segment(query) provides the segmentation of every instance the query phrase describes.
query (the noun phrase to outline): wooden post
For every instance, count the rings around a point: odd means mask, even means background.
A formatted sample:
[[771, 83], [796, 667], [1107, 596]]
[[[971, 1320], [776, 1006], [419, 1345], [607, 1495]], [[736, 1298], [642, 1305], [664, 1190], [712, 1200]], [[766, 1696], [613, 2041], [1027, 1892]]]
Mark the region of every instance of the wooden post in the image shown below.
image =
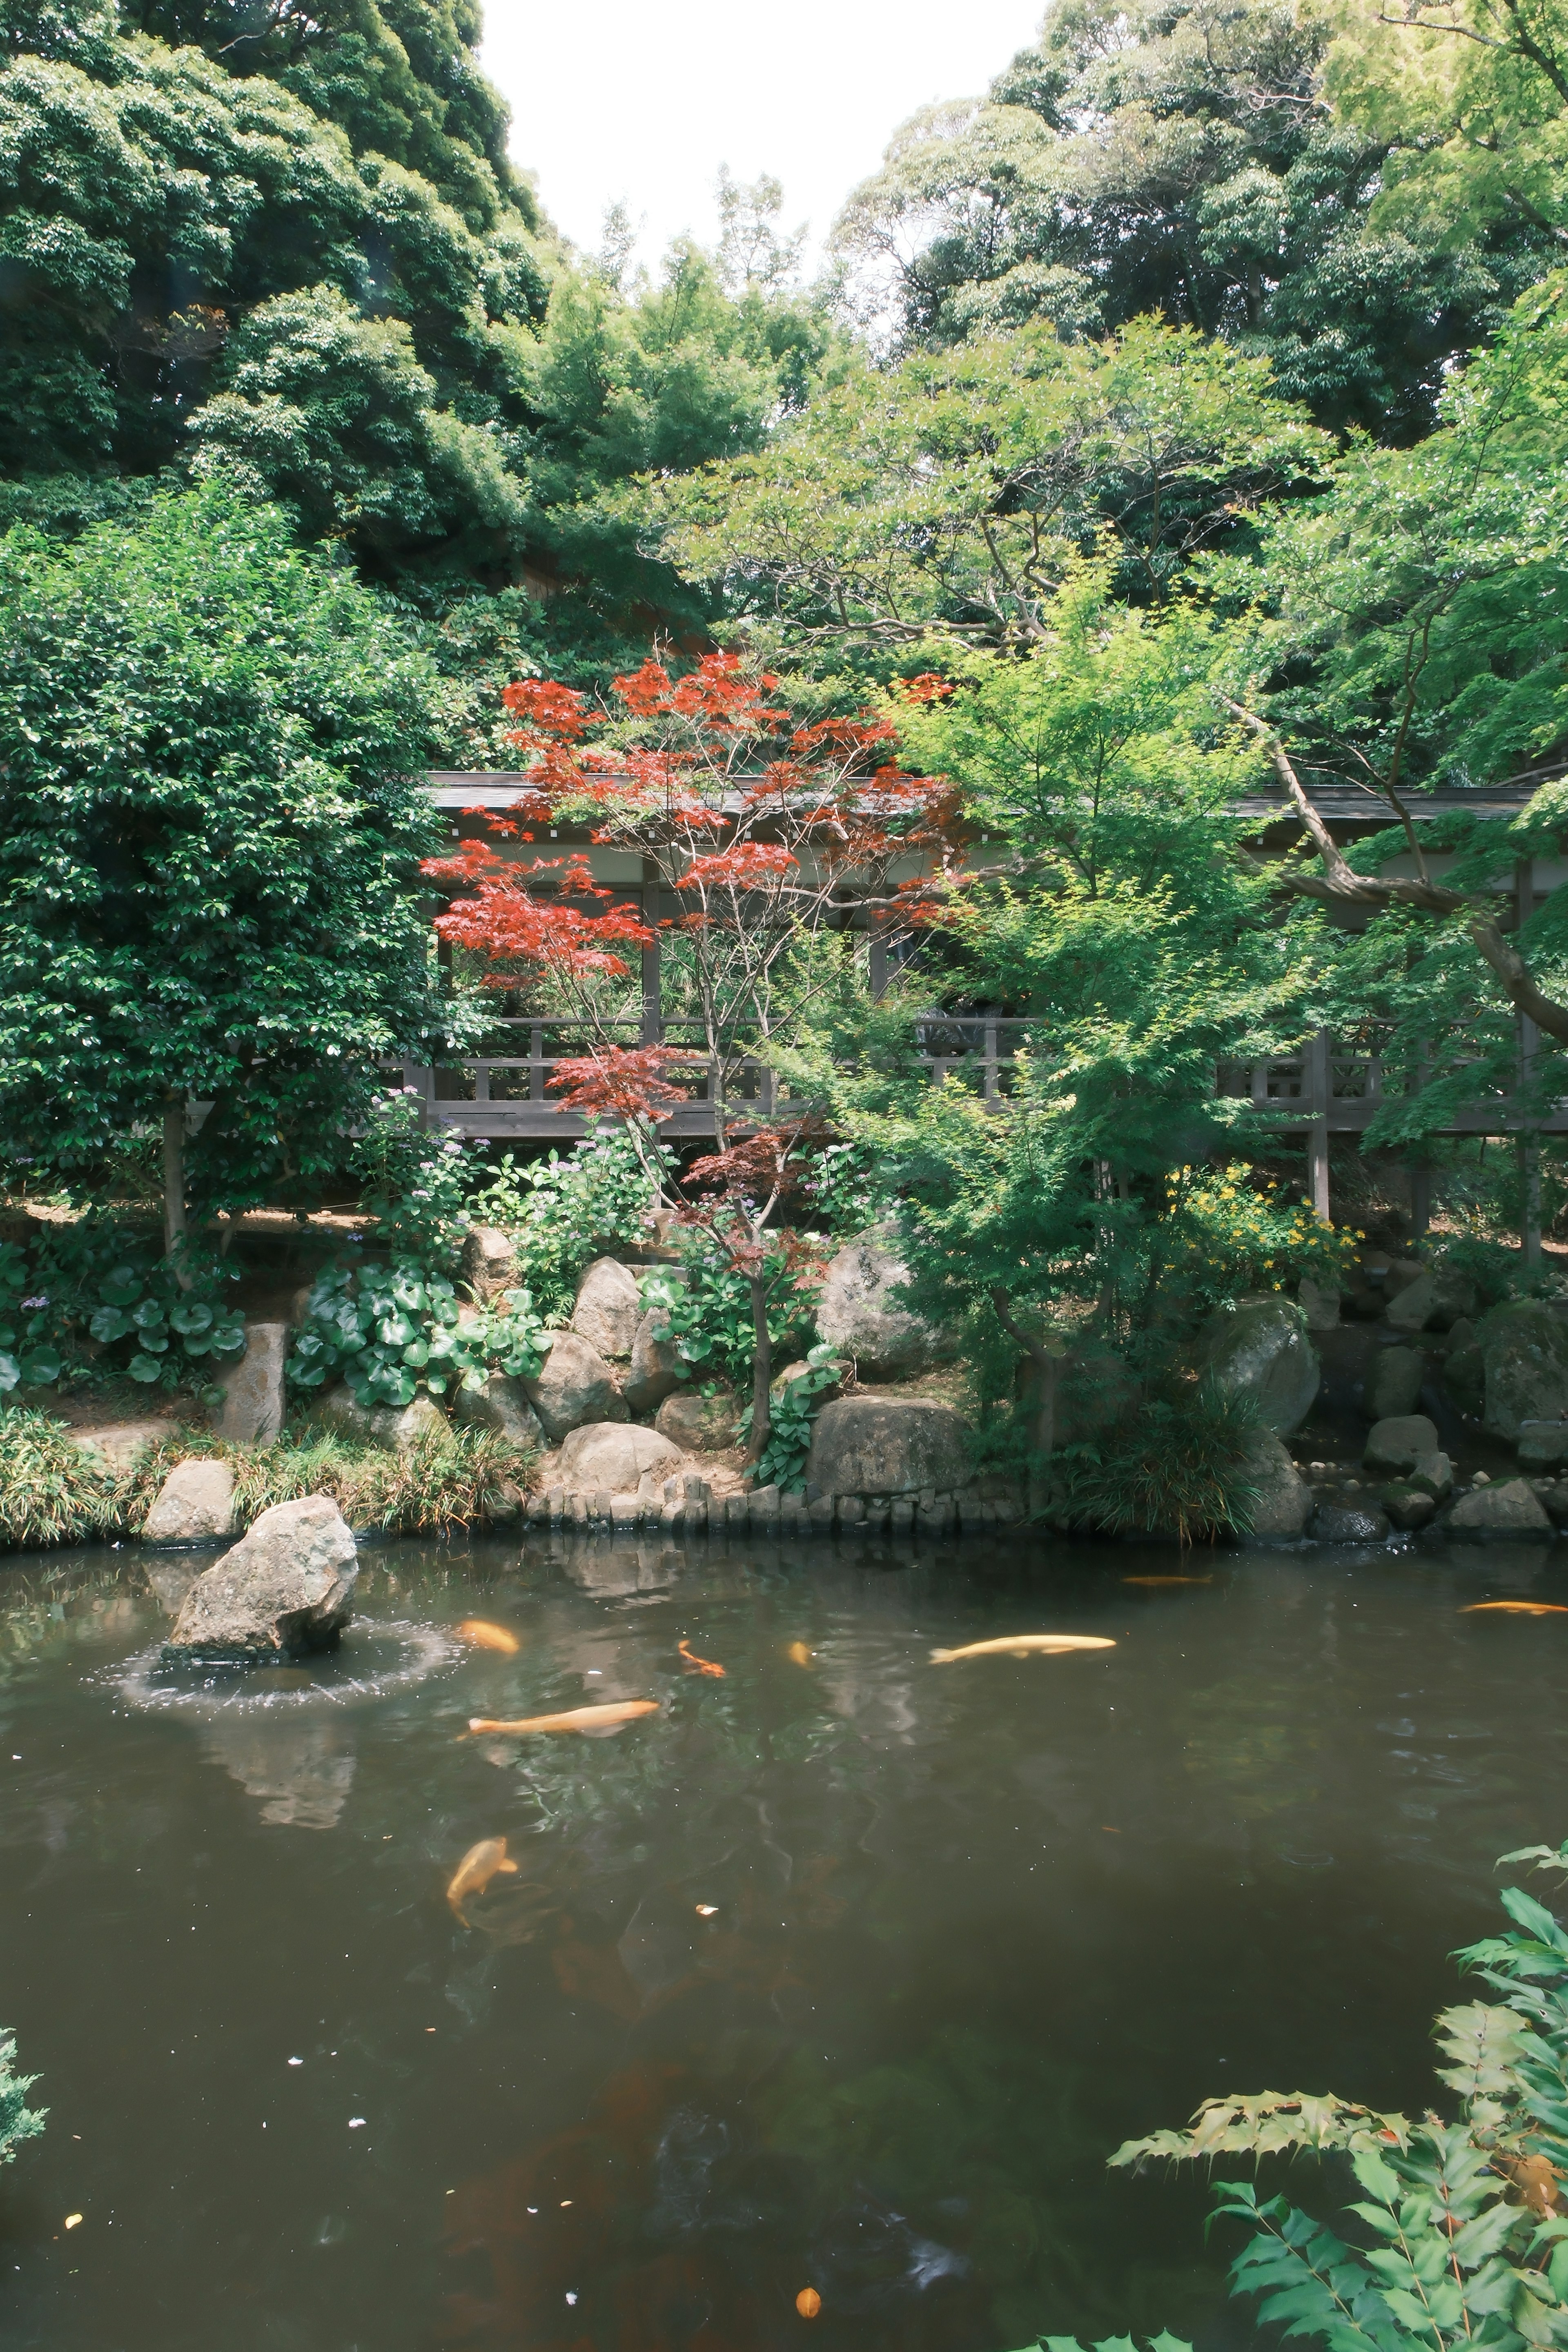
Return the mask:
[[871, 932], [868, 946], [868, 974], [870, 995], [879, 1002], [886, 991], [889, 977], [887, 943], [885, 938], [876, 930]]
[[1310, 1041], [1306, 1058], [1307, 1092], [1311, 1112], [1308, 1133], [1308, 1151], [1311, 1201], [1314, 1213], [1326, 1223], [1331, 1221], [1330, 1171], [1329, 1163], [1330, 1041], [1328, 1032], [1320, 1030]]
[[1412, 1209], [1412, 1238], [1418, 1244], [1426, 1238], [1430, 1223], [1431, 1203], [1431, 1173], [1429, 1164], [1423, 1160], [1412, 1166], [1410, 1172]]

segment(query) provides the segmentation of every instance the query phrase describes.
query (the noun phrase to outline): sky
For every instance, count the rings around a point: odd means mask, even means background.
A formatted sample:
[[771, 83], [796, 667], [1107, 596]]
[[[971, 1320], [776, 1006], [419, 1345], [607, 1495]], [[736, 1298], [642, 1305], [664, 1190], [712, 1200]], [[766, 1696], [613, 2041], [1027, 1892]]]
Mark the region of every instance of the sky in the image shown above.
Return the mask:
[[846, 195], [877, 167], [891, 132], [926, 102], [975, 94], [1036, 32], [1044, 0], [790, 0], [767, 7], [732, 0], [487, 0], [482, 64], [513, 108], [512, 156], [534, 173], [543, 205], [563, 233], [588, 251], [597, 249], [605, 208], [621, 200], [640, 227], [639, 257], [655, 262], [673, 236], [689, 233], [710, 244], [718, 233], [713, 185], [722, 164], [742, 184], [769, 172], [784, 184], [784, 228], [809, 221], [814, 257]]

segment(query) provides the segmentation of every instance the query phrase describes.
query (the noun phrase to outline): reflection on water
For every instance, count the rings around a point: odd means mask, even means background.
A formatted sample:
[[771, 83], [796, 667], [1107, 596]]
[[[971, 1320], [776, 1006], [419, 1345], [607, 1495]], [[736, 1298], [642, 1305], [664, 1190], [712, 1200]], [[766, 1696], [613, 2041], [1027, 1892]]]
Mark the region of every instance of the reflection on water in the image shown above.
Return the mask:
[[[361, 1617], [335, 1657], [253, 1676], [163, 1668], [160, 1641], [184, 1578], [126, 1551], [14, 1561], [0, 1577], [0, 2010], [51, 2109], [47, 2135], [0, 2184], [0, 2326], [5, 2345], [59, 2352], [713, 2352], [797, 2341], [797, 2295], [821, 2296], [816, 2339], [840, 2352], [996, 2352], [1038, 2335], [1173, 2328], [1212, 2347], [1247, 2341], [1247, 2320], [1223, 2299], [1226, 2245], [1202, 2246], [1203, 2184], [1107, 2177], [1103, 2158], [1124, 2135], [1184, 2117], [1207, 2092], [1298, 2084], [1409, 2107], [1431, 2095], [1428, 2016], [1453, 1990], [1446, 1952], [1489, 1923], [1494, 1855], [1559, 1836], [1568, 1619], [1459, 1614], [1491, 1595], [1568, 1599], [1568, 1575], [1542, 1549], [1330, 1559], [1233, 1554], [1193, 1567], [1110, 1547], [942, 1551], [550, 1542], [368, 1553]], [[467, 1736], [470, 1716], [506, 1720], [626, 1698], [659, 1706], [605, 1738]], [[1016, 1630], [1109, 1635], [1105, 1652], [931, 1666], [929, 1653]], [[451, 1913], [445, 1889], [472, 1845], [502, 1835], [517, 1864]], [[475, 1615], [509, 1630], [515, 1652], [452, 1639]]]

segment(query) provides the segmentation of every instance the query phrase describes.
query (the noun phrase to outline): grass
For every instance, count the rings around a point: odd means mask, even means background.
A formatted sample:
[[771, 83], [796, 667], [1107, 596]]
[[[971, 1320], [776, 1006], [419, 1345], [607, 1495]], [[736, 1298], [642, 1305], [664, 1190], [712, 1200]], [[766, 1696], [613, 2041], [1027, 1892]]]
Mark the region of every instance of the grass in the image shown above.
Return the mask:
[[311, 1428], [289, 1431], [274, 1447], [252, 1448], [232, 1444], [202, 1429], [181, 1430], [144, 1453], [122, 1474], [105, 1470], [46, 1413], [14, 1408], [0, 1416], [0, 1542], [20, 1549], [73, 1544], [117, 1534], [139, 1535], [164, 1478], [178, 1461], [195, 1456], [227, 1459], [234, 1466], [238, 1519], [246, 1527], [272, 1505], [316, 1494], [332, 1496], [352, 1526], [391, 1533], [432, 1534], [512, 1520], [531, 1482], [535, 1454], [487, 1432], [461, 1428], [426, 1437], [405, 1454], [351, 1444]]
[[1258, 1490], [1248, 1463], [1260, 1424], [1252, 1401], [1226, 1395], [1207, 1385], [1194, 1385], [1143, 1400], [1134, 1419], [1120, 1424], [1093, 1445], [1075, 1448], [1054, 1464], [1059, 1481], [1055, 1507], [1076, 1524], [1107, 1534], [1173, 1534], [1183, 1545], [1225, 1533], [1247, 1531]]

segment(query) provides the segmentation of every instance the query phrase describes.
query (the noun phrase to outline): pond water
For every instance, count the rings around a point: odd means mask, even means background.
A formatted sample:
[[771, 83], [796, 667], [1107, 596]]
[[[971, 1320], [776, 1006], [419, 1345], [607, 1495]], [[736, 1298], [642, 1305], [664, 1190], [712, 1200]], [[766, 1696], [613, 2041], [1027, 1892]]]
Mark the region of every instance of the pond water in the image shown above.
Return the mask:
[[[260, 1680], [184, 1684], [154, 1667], [167, 1616], [132, 1550], [14, 1559], [0, 1572], [0, 2020], [17, 2030], [49, 2127], [0, 2179], [0, 2342], [57, 2352], [762, 2352], [805, 2341], [858, 2352], [999, 2352], [1047, 2333], [1171, 2329], [1213, 2347], [1250, 2341], [1247, 2313], [1224, 2298], [1225, 2242], [1202, 2246], [1203, 2182], [1106, 2173], [1109, 2151], [1224, 2089], [1319, 2088], [1410, 2109], [1432, 2095], [1429, 2015], [1455, 1992], [1448, 1951], [1493, 1922], [1496, 1854], [1567, 1832], [1568, 1619], [1460, 1614], [1497, 1593], [1568, 1601], [1568, 1559], [1544, 1551], [1189, 1555], [1109, 1547], [738, 1549], [548, 1543], [367, 1547], [359, 1615], [334, 1662]], [[628, 1698], [660, 1704], [612, 1736], [466, 1737], [466, 1723]], [[932, 1664], [931, 1649], [1037, 1629], [1111, 1636], [1103, 1652]], [[446, 1888], [468, 1848], [500, 1836], [518, 1865], [453, 1912]], [[511, 1629], [516, 1654], [472, 1648], [455, 1629], [475, 1616]]]

